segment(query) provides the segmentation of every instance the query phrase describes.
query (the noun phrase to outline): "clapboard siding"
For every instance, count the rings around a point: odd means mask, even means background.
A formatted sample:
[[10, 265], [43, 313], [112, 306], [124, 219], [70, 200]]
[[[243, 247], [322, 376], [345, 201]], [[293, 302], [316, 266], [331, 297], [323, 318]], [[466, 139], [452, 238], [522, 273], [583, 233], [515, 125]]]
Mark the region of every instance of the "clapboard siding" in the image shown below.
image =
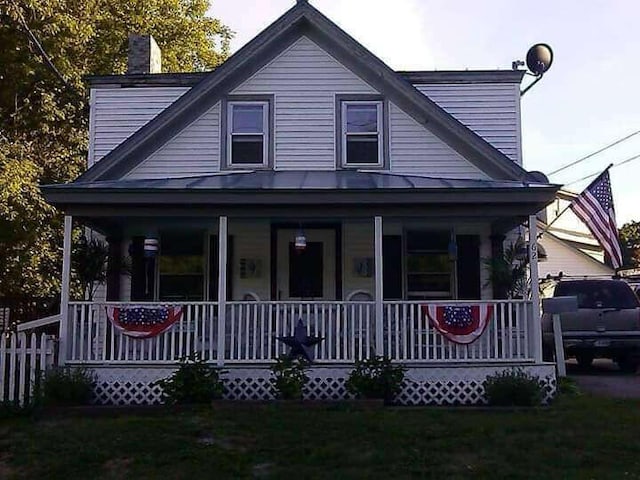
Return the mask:
[[612, 269], [595, 259], [578, 251], [560, 240], [548, 235], [541, 237], [540, 243], [545, 250], [547, 257], [547, 261], [539, 263], [540, 277], [544, 278], [548, 275], [556, 276], [561, 272], [566, 276], [612, 275], [614, 273]]
[[390, 145], [391, 169], [394, 173], [411, 174], [419, 174], [437, 177], [452, 178], [462, 178], [485, 179], [489, 177], [441, 140], [418, 123], [411, 117], [395, 105], [390, 104]]
[[204, 175], [216, 173], [220, 170], [220, 104], [218, 103], [198, 119], [179, 133], [166, 144], [130, 172], [126, 177], [131, 179], [152, 178], [171, 178]]
[[373, 299], [374, 293], [375, 285], [373, 276], [367, 277], [359, 276], [355, 270], [355, 263], [356, 259], [369, 258], [373, 261], [374, 255], [374, 234], [373, 221], [359, 222], [343, 222], [343, 287], [345, 300], [352, 293], [358, 290], [363, 290], [369, 293]]
[[[249, 221], [231, 220], [229, 224], [229, 234], [233, 236], [234, 242], [234, 247], [232, 271], [233, 295], [234, 300], [243, 300], [248, 293], [256, 294], [262, 301], [270, 299], [270, 276], [271, 262], [270, 237], [271, 233], [269, 221]], [[249, 278], [241, 278], [240, 262], [242, 258], [256, 260], [261, 263], [261, 270], [259, 275]]]
[[89, 161], [89, 166], [98, 161], [171, 104], [189, 89], [186, 87], [146, 87], [142, 88], [101, 88], [92, 90], [91, 121]]
[[417, 89], [426, 95], [438, 105], [499, 150], [514, 161], [521, 164], [520, 125], [520, 100], [519, 85], [513, 84], [446, 84], [414, 85]]
[[335, 168], [335, 95], [346, 93], [377, 93], [374, 89], [341, 64], [308, 38], [303, 37], [231, 93], [236, 94], [254, 94], [267, 93], [275, 95], [275, 168], [281, 170], [309, 169], [322, 170], [330, 170]]

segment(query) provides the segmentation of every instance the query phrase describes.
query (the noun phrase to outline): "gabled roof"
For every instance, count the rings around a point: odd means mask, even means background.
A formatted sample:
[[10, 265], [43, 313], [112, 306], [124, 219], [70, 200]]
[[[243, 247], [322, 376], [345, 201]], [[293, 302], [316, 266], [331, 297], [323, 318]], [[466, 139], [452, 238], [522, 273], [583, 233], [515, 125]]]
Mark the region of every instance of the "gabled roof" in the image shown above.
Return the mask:
[[260, 69], [301, 36], [307, 36], [390, 100], [492, 178], [500, 180], [535, 180], [529, 173], [446, 112], [317, 10], [303, 0], [298, 0], [297, 4], [289, 10], [219, 67], [210, 73], [170, 106], [113, 150], [78, 178], [76, 182], [89, 182], [99, 180], [115, 180], [126, 174], [183, 129], [198, 118], [230, 91]]

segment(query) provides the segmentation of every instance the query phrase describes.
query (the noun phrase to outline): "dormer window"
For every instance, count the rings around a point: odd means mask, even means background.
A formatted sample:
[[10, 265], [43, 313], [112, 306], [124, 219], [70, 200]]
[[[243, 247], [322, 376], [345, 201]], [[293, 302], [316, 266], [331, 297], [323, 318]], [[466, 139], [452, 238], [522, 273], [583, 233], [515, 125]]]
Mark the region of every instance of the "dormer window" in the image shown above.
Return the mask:
[[227, 155], [229, 167], [263, 167], [268, 164], [269, 148], [269, 101], [253, 101], [247, 102], [236, 101], [228, 103], [228, 122]]
[[342, 167], [380, 167], [383, 163], [383, 106], [382, 101], [344, 101], [341, 108], [342, 116]]

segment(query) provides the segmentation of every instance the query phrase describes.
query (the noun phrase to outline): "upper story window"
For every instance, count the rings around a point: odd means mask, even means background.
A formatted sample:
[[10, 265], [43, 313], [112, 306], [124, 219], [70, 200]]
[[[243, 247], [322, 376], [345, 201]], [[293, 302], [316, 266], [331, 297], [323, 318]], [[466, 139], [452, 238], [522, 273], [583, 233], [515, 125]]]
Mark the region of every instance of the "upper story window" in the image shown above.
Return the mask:
[[342, 165], [352, 167], [381, 166], [383, 162], [383, 110], [381, 101], [343, 101], [342, 106]]
[[261, 167], [267, 165], [268, 161], [269, 137], [269, 102], [261, 101], [239, 102], [228, 102], [228, 124], [227, 154], [229, 166], [252, 167]]

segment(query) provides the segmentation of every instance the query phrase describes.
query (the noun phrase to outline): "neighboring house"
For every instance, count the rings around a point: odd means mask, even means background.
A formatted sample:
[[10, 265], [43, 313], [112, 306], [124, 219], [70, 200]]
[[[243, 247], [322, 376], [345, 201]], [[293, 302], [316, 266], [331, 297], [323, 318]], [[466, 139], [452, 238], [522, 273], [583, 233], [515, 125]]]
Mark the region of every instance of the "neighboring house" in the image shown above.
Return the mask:
[[[67, 214], [65, 247], [67, 266], [72, 217], [106, 236], [114, 258], [131, 256], [132, 276], [111, 275], [103, 299], [92, 302], [71, 302], [62, 295], [61, 354], [66, 363], [90, 365], [98, 374], [98, 401], [157, 402], [159, 393], [152, 381], [169, 374], [178, 359], [193, 352], [228, 369], [229, 398], [268, 398], [268, 364], [287, 350], [275, 337], [290, 334], [299, 318], [324, 341], [316, 349], [317, 360], [306, 395], [310, 398], [339, 398], [345, 395], [344, 379], [356, 360], [378, 353], [411, 366], [400, 401], [407, 403], [479, 402], [485, 375], [518, 364], [554, 383], [554, 366], [541, 363], [539, 314], [533, 300], [495, 301], [485, 260], [500, 253], [505, 236], [551, 202], [559, 188], [522, 169], [519, 71], [395, 72], [305, 1], [299, 2], [217, 69], [209, 73], [155, 74], [159, 53], [152, 39], [134, 38], [129, 75], [89, 77], [91, 92], [89, 169], [73, 183], [42, 187], [47, 200]], [[182, 319], [169, 332], [148, 340], [124, 338], [106, 319], [107, 307], [125, 308], [143, 303], [147, 308], [176, 305], [182, 308]], [[485, 306], [490, 325], [480, 339], [468, 347], [450, 343], [428, 322], [428, 310], [453, 306]]]
[[540, 277], [544, 278], [548, 276], [556, 278], [561, 274], [565, 277], [578, 277], [611, 276], [615, 274], [615, 270], [605, 263], [605, 251], [583, 222], [574, 214], [572, 210], [567, 208], [578, 195], [566, 190], [560, 190], [554, 201], [547, 206], [543, 216], [543, 221], [539, 226], [540, 231], [545, 232], [539, 242], [546, 254], [546, 260], [540, 263], [539, 269]]

